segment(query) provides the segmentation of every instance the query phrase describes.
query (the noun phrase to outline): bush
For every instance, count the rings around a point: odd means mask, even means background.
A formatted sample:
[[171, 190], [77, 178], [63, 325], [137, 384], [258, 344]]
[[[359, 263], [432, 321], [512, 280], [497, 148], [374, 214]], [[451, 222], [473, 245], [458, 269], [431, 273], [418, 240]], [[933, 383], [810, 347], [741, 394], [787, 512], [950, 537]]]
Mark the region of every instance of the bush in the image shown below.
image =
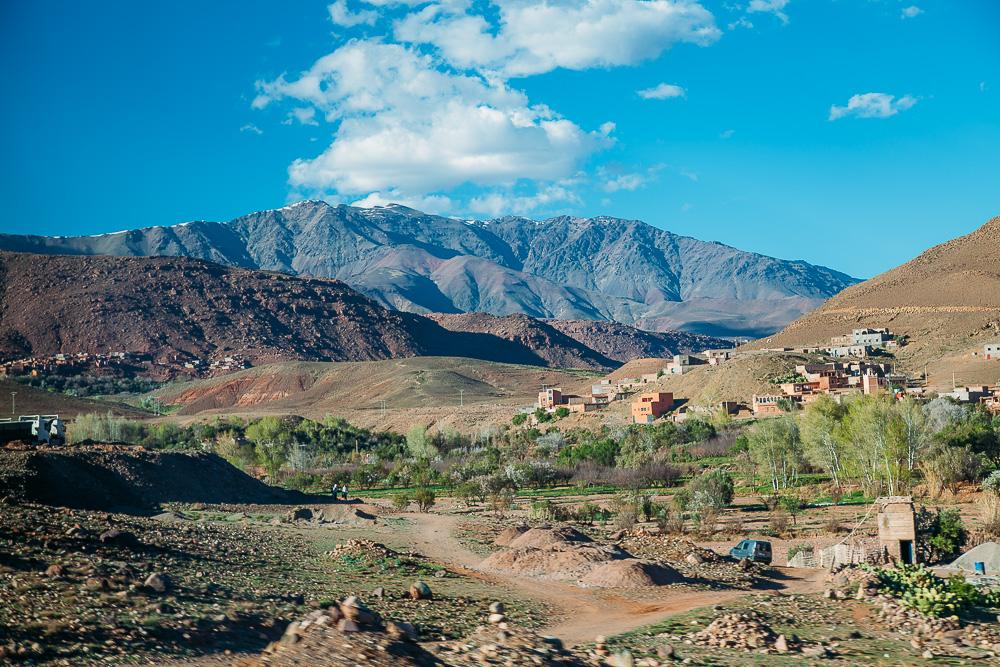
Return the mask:
[[576, 507], [573, 513], [574, 520], [581, 524], [592, 525], [599, 514], [600, 509], [596, 504], [587, 501]]
[[462, 501], [468, 508], [485, 502], [485, 495], [482, 484], [477, 481], [471, 480], [463, 483], [456, 486], [453, 492], [456, 499]]
[[513, 416], [511, 420], [513, 425], [518, 426], [522, 425], [527, 421], [528, 415], [527, 413], [518, 413]]
[[425, 513], [435, 504], [436, 498], [434, 491], [427, 487], [421, 487], [416, 489], [413, 495], [413, 499], [417, 504], [419, 511]]
[[967, 533], [959, 510], [939, 509], [935, 512], [931, 512], [922, 507], [916, 514], [916, 526], [918, 541], [918, 546], [923, 552], [923, 561], [931, 563], [940, 562], [958, 555], [964, 547], [967, 541]]
[[555, 417], [561, 419], [569, 416], [571, 411], [567, 408], [562, 406], [555, 409], [554, 413]]
[[408, 493], [402, 492], [393, 495], [391, 498], [393, 508], [397, 511], [406, 511], [413, 499]]
[[728, 473], [721, 469], [715, 469], [704, 473], [692, 480], [689, 485], [691, 496], [690, 506], [693, 511], [703, 513], [709, 510], [716, 512], [720, 511], [732, 502], [734, 491], [734, 485], [732, 479]]

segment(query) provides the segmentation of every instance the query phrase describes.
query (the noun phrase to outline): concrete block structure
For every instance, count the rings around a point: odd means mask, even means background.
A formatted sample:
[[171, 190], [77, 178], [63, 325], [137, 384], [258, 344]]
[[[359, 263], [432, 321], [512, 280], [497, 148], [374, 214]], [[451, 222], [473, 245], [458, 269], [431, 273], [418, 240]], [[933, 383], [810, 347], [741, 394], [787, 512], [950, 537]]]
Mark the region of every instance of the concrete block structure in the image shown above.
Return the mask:
[[876, 501], [879, 506], [877, 518], [879, 548], [883, 550], [890, 559], [903, 563], [912, 564], [917, 562], [915, 515], [912, 497], [908, 496], [893, 496], [880, 498]]
[[994, 343], [988, 343], [984, 345], [984, 356], [986, 360], [1000, 360], [1000, 342], [996, 342]]

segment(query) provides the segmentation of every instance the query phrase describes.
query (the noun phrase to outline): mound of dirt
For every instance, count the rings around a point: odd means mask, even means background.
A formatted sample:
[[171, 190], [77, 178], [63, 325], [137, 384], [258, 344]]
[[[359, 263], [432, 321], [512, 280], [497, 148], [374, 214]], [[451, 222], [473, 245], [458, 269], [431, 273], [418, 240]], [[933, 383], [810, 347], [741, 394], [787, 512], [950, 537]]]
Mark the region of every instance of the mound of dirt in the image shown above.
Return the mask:
[[500, 546], [505, 546], [509, 545], [511, 541], [519, 537], [530, 529], [525, 525], [507, 527], [500, 532], [494, 540], [494, 544]]
[[665, 585], [680, 582], [684, 578], [674, 569], [658, 563], [636, 559], [623, 559], [610, 561], [591, 570], [581, 581], [582, 585], [587, 586], [617, 588], [640, 588]]
[[947, 567], [950, 569], [960, 570], [971, 573], [975, 572], [975, 564], [981, 562], [985, 564], [986, 574], [995, 575], [1000, 571], [1000, 543], [993, 541], [981, 544], [966, 552]]
[[564, 526], [548, 527], [531, 528], [508, 542], [508, 546], [515, 549], [534, 548], [545, 548], [558, 545], [576, 544], [593, 542], [588, 536], [570, 527]]
[[167, 502], [266, 504], [303, 502], [307, 498], [299, 493], [271, 487], [249, 476], [214, 454], [153, 451], [126, 445], [87, 445], [89, 446], [10, 449], [0, 450], [0, 488], [15, 499], [81, 509], [106, 510], [120, 509], [145, 510]]
[[492, 554], [480, 564], [480, 569], [488, 571], [500, 571], [524, 576], [563, 580], [574, 580], [582, 578], [597, 565], [619, 558], [624, 558], [629, 555], [614, 547], [586, 544], [577, 545], [553, 545], [546, 548], [511, 548]]

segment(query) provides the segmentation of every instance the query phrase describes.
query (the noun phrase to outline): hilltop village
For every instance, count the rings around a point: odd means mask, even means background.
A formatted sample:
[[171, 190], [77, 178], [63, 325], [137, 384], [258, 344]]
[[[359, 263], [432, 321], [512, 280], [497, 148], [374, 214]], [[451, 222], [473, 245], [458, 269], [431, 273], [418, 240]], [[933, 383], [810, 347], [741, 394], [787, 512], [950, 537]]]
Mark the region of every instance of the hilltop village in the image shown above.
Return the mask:
[[[925, 397], [930, 393], [926, 377], [913, 377], [896, 372], [893, 354], [907, 343], [907, 339], [893, 334], [888, 328], [862, 328], [831, 338], [829, 346], [815, 346], [750, 349], [708, 349], [696, 354], [677, 354], [655, 371], [637, 376], [602, 380], [592, 386], [589, 396], [581, 396], [563, 392], [561, 387], [544, 387], [539, 391], [536, 406], [523, 409], [522, 414], [538, 410], [553, 414], [581, 414], [602, 410], [619, 401], [629, 402], [631, 421], [637, 424], [651, 424], [660, 419], [681, 423], [693, 414], [705, 415], [720, 412], [734, 419], [749, 419], [779, 415], [804, 406], [824, 395], [840, 400], [847, 396], [890, 393], [898, 398], [906, 396]], [[784, 374], [769, 379], [777, 391], [766, 394], [754, 394], [747, 400], [736, 397], [707, 406], [691, 406], [685, 398], [653, 388], [664, 377], [683, 375], [700, 366], [720, 366], [746, 355], [787, 352], [814, 355], [818, 361], [794, 365]], [[965, 404], [980, 404], [991, 413], [1000, 414], [1000, 379], [996, 385], [953, 386], [952, 391], [933, 392]], [[1000, 361], [1000, 342], [983, 344], [981, 358], [987, 361]], [[1000, 378], [1000, 362], [996, 370]]]

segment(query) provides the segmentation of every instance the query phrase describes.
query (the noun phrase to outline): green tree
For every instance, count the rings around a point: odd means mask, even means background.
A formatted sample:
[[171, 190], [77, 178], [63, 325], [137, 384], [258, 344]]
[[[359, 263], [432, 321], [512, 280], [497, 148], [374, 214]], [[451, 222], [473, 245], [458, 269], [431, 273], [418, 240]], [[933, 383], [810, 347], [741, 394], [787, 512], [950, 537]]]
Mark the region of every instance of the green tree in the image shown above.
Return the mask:
[[413, 425], [406, 434], [406, 442], [408, 451], [411, 456], [419, 460], [430, 460], [437, 456], [438, 451], [432, 441], [428, 436], [426, 428], [419, 425]]
[[767, 471], [772, 489], [777, 494], [780, 490], [794, 485], [802, 468], [804, 456], [797, 423], [793, 417], [786, 416], [761, 421], [754, 425], [748, 433], [750, 452], [754, 462], [760, 469]]
[[845, 443], [837, 436], [838, 427], [846, 412], [846, 408], [825, 394], [809, 404], [801, 416], [799, 422], [805, 457], [809, 463], [827, 472], [831, 477], [838, 491], [842, 490], [846, 449]]
[[267, 472], [270, 482], [274, 484], [278, 472], [287, 460], [287, 449], [285, 445], [277, 442], [260, 441], [255, 444], [255, 452], [258, 463], [264, 467]]
[[561, 419], [570, 416], [570, 411], [566, 406], [561, 406], [556, 408], [554, 412], [555, 417]]
[[903, 423], [896, 410], [893, 398], [885, 393], [881, 395], [859, 397], [848, 404], [846, 414], [841, 424], [840, 436], [845, 442], [851, 455], [851, 465], [863, 488], [870, 495], [895, 495], [903, 489], [909, 478], [909, 473]]

